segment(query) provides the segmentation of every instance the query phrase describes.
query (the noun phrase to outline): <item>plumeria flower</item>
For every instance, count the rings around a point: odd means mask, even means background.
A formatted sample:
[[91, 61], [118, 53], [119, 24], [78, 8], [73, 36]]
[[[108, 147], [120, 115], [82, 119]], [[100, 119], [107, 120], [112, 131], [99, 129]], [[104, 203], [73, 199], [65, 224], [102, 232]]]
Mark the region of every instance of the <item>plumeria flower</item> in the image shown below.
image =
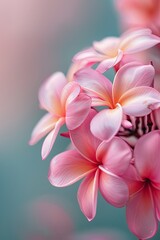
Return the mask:
[[126, 55], [123, 58], [115, 67], [115, 69], [116, 71], [124, 65], [130, 62], [134, 62], [137, 61], [144, 65], [148, 64], [152, 64], [155, 70], [155, 75], [153, 85], [154, 88], [160, 92], [160, 57], [160, 49], [159, 45], [157, 45], [150, 49], [145, 50], [145, 51], [134, 54]]
[[160, 103], [160, 93], [154, 89], [155, 88], [150, 87], [153, 81], [154, 75], [154, 68], [150, 65], [142, 65], [136, 62], [132, 62], [125, 65], [116, 73], [113, 84], [104, 76], [100, 73], [90, 68], [84, 69], [76, 73], [75, 79], [92, 99], [92, 106], [104, 106], [109, 107], [102, 110], [98, 113], [96, 115], [91, 122], [91, 130], [93, 134], [97, 137], [102, 140], [110, 140], [118, 131], [120, 127], [123, 122], [123, 114], [131, 116], [138, 117], [144, 116], [150, 113]]
[[76, 54], [74, 58], [73, 59], [74, 62], [80, 62], [78, 63], [85, 66], [89, 66], [98, 63], [98, 65], [97, 70], [103, 73], [103, 72], [119, 63], [122, 60], [123, 56], [128, 55], [135, 53], [137, 53], [150, 48], [159, 43], [160, 43], [160, 38], [157, 36], [152, 34], [150, 29], [145, 28], [139, 29], [133, 29], [126, 32], [119, 38], [117, 37], [108, 37], [98, 42], [94, 42], [92, 47], [85, 50]]
[[159, 130], [153, 131], [145, 135], [138, 140], [135, 147], [134, 152], [134, 166], [130, 165], [130, 171], [127, 171], [130, 179], [129, 184], [130, 194], [130, 198], [127, 204], [127, 220], [129, 228], [139, 239], [146, 239], [150, 238], [154, 236], [157, 230], [158, 225], [158, 221], [160, 221], [160, 176], [159, 172], [160, 166], [160, 159], [159, 155], [160, 143], [160, 132]]
[[69, 240], [71, 235], [73, 234], [74, 228], [74, 224], [73, 220], [70, 215], [67, 211], [64, 206], [59, 203], [60, 201], [59, 202], [54, 200], [53, 195], [52, 197], [48, 196], [43, 196], [33, 201], [29, 204], [25, 210], [26, 214], [25, 218], [25, 222], [24, 237], [21, 236], [20, 239], [27, 240], [65, 240], [63, 239]]
[[96, 112], [95, 110], [91, 110], [86, 120], [76, 129], [70, 131], [70, 136], [75, 149], [66, 151], [58, 155], [53, 158], [50, 164], [49, 175], [49, 180], [52, 185], [58, 187], [65, 187], [74, 183], [83, 178], [85, 178], [80, 185], [78, 192], [78, 200], [80, 207], [82, 211], [89, 221], [95, 217], [96, 211], [98, 188], [105, 200], [111, 204], [116, 207], [121, 207], [125, 205], [128, 199], [128, 189], [126, 184], [123, 179], [123, 175], [128, 167], [132, 157], [132, 153], [130, 147], [121, 139], [117, 137], [113, 138], [110, 142], [101, 141], [92, 135], [90, 128], [90, 123], [91, 119], [95, 116]]
[[127, 29], [130, 28], [139, 26], [140, 27], [147, 27], [151, 28], [154, 33], [158, 35], [160, 35], [160, 13], [159, 15], [160, 9], [160, 4], [159, 0], [140, 0], [142, 1], [136, 0], [115, 0], [115, 5], [120, 15], [120, 18], [123, 28]]
[[50, 77], [42, 86], [39, 93], [39, 99], [41, 107], [48, 112], [39, 122], [34, 129], [31, 137], [30, 144], [33, 145], [46, 135], [47, 135], [44, 141], [42, 148], [42, 159], [46, 158], [50, 152], [60, 129], [63, 124], [66, 123], [67, 128], [71, 130], [78, 127], [84, 120], [87, 116], [90, 109], [91, 101], [90, 97], [83, 93], [80, 86], [74, 82], [68, 82], [63, 73], [57, 72]]

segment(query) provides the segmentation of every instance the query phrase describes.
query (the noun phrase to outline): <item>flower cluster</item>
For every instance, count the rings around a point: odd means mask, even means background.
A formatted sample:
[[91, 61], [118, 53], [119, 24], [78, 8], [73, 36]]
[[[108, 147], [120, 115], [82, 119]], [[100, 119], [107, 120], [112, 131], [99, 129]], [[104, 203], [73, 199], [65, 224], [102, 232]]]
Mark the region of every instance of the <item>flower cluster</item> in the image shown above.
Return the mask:
[[[49, 154], [53, 146], [61, 127], [65, 124], [68, 130], [64, 135], [70, 139], [71, 144], [69, 149], [57, 155], [51, 160], [48, 177], [51, 184], [57, 187], [65, 187], [83, 179], [79, 187], [77, 196], [80, 208], [89, 221], [95, 217], [96, 212], [98, 189], [108, 203], [116, 207], [121, 207], [126, 206], [126, 215], [128, 226], [131, 232], [141, 239], [147, 239], [152, 237], [156, 233], [160, 219], [160, 159], [159, 155], [160, 143], [160, 73], [157, 53], [159, 49], [160, 37], [153, 31], [142, 26], [137, 26], [123, 33], [121, 37], [108, 37], [98, 42], [94, 42], [92, 46], [80, 52], [73, 57], [73, 61], [66, 77], [60, 72], [53, 74], [43, 85], [40, 90], [39, 95], [40, 106], [48, 113], [42, 118], [33, 131], [30, 142], [31, 146], [45, 136], [42, 148], [42, 159], [45, 159]], [[112, 68], [115, 72], [114, 81], [110, 81], [106, 76], [107, 71]]]

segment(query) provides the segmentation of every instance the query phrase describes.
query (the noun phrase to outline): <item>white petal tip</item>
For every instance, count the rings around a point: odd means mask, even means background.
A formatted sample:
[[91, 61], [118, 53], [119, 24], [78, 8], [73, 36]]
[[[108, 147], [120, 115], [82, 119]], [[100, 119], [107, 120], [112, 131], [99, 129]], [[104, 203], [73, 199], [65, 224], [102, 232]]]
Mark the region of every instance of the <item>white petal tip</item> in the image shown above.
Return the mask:
[[94, 217], [90, 218], [87, 217], [87, 219], [90, 223], [92, 221]]
[[47, 157], [49, 153], [43, 154], [45, 153], [41, 153], [42, 160], [45, 160]]

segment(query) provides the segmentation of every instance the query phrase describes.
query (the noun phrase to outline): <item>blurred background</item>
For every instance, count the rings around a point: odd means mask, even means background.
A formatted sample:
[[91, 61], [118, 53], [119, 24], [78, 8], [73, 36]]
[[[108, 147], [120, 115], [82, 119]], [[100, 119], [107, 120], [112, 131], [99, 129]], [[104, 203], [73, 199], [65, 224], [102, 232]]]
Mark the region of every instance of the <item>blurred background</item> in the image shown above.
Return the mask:
[[49, 157], [46, 161], [41, 161], [40, 153], [41, 149], [42, 141], [31, 148], [28, 144], [33, 127], [44, 113], [39, 109], [38, 96], [38, 91], [41, 83], [55, 71], [61, 71], [65, 73], [70, 65], [72, 57], [80, 50], [90, 45], [95, 40], [100, 40], [105, 37], [111, 35], [119, 35], [120, 32], [118, 24], [117, 14], [114, 8], [112, 0], [67, 0], [0, 0], [0, 120], [0, 187], [1, 191], [0, 198], [0, 239], [5, 240], [64, 240], [69, 239], [76, 240], [111, 240], [128, 239], [132, 240], [136, 239], [128, 230], [125, 218], [125, 209], [116, 209], [110, 206], [99, 195], [97, 213], [96, 217], [92, 222], [88, 222], [81, 212], [78, 205], [76, 195], [79, 183], [67, 188], [61, 189], [54, 188], [48, 181], [47, 177], [49, 165], [49, 160], [56, 154], [64, 150], [68, 143], [67, 140], [59, 137]]

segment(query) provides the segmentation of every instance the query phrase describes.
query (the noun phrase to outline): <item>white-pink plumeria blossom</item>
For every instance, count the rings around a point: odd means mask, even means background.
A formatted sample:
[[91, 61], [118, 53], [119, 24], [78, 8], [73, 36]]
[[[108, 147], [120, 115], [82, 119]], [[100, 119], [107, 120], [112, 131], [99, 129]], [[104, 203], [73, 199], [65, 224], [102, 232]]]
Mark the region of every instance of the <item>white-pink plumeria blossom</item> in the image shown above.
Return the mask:
[[145, 135], [138, 140], [135, 146], [134, 153], [134, 165], [130, 165], [130, 166], [127, 172], [129, 190], [130, 192], [130, 197], [127, 206], [126, 210], [127, 216], [127, 222], [130, 230], [140, 239], [146, 239], [150, 238], [154, 236], [157, 230], [158, 226], [158, 221], [160, 221], [160, 168], [160, 156], [159, 152], [160, 146], [160, 130], [155, 130]]
[[138, 29], [133, 29], [126, 31], [128, 32], [123, 33], [121, 37], [108, 37], [98, 42], [94, 42], [92, 47], [78, 53], [73, 59], [74, 62], [80, 62], [78, 63], [84, 66], [90, 66], [96, 63], [98, 63], [97, 71], [102, 72], [102, 73], [114, 66], [121, 61], [124, 55], [128, 55], [136, 53], [141, 52], [154, 46], [159, 43], [160, 43], [160, 38], [157, 36], [152, 34], [151, 30], [147, 28], [136, 28]]
[[79, 71], [75, 75], [75, 80], [81, 85], [84, 90], [92, 99], [92, 106], [104, 106], [109, 107], [98, 112], [91, 122], [91, 130], [93, 134], [97, 137], [102, 140], [110, 140], [118, 131], [122, 123], [123, 119], [123, 113], [130, 116], [139, 117], [144, 116], [150, 113], [154, 108], [158, 107], [160, 100], [160, 93], [156, 90], [154, 88], [150, 87], [153, 82], [154, 74], [154, 70], [153, 66], [149, 65], [142, 65], [136, 62], [132, 62], [127, 64], [120, 68], [116, 74], [114, 79], [113, 84], [107, 78], [97, 71], [90, 68], [85, 68]]
[[68, 82], [66, 78], [63, 73], [57, 72], [50, 77], [42, 86], [39, 93], [39, 99], [41, 108], [49, 112], [39, 121], [39, 122], [34, 129], [31, 137], [30, 144], [33, 145], [46, 135], [47, 135], [42, 146], [42, 159], [45, 159], [47, 157], [51, 150], [61, 126], [65, 123], [68, 129], [73, 129], [78, 127], [84, 120], [87, 116], [89, 112], [91, 104], [91, 100], [90, 97], [83, 93], [80, 86], [75, 82]]
[[128, 190], [127, 185], [123, 179], [123, 175], [128, 168], [132, 157], [132, 151], [128, 144], [120, 138], [116, 137], [109, 142], [101, 141], [94, 136], [90, 130], [90, 122], [97, 112], [91, 109], [89, 114], [85, 121], [77, 128], [73, 130], [70, 130], [70, 136], [75, 149], [63, 152], [53, 158], [50, 164], [49, 174], [48, 176], [51, 184], [57, 187], [65, 187], [74, 183], [83, 178], [85, 178], [80, 185], [78, 192], [78, 201], [82, 211], [89, 221], [95, 218], [97, 201], [98, 188], [105, 200], [116, 207], [123, 207], [126, 203], [128, 199]]

